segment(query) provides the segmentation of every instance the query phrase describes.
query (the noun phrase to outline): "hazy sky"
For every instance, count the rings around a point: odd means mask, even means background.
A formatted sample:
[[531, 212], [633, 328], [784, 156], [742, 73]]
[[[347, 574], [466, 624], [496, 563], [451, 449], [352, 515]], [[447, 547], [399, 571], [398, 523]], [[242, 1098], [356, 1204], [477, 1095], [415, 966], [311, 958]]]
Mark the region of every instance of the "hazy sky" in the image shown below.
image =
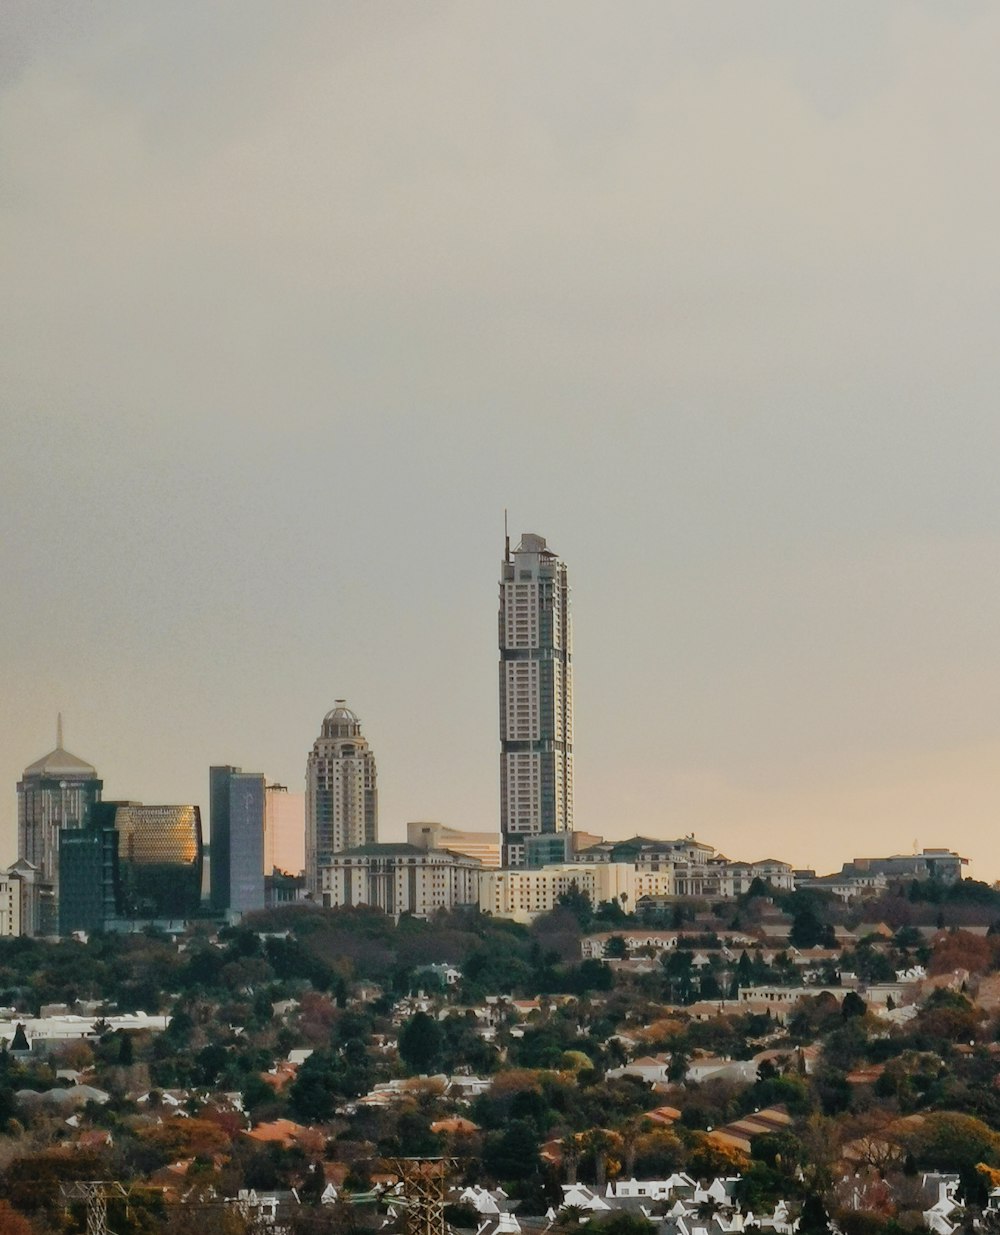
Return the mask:
[[695, 833], [735, 859], [776, 856], [830, 870], [849, 857], [938, 844], [960, 848], [979, 878], [1000, 877], [1000, 410], [1000, 78], [997, 4], [845, 1], [389, 3], [3, 0], [0, 76], [0, 783], [7, 785], [0, 856], [14, 857], [18, 773], [54, 745], [56, 711], [65, 712], [67, 748], [98, 766], [108, 797], [207, 804], [208, 765], [230, 761], [301, 789], [306, 755], [335, 697], [357, 709], [379, 762], [381, 836], [398, 839], [408, 817], [486, 829], [498, 821], [496, 605], [505, 506], [513, 532], [538, 531], [568, 562], [574, 591], [577, 826], [607, 835]]

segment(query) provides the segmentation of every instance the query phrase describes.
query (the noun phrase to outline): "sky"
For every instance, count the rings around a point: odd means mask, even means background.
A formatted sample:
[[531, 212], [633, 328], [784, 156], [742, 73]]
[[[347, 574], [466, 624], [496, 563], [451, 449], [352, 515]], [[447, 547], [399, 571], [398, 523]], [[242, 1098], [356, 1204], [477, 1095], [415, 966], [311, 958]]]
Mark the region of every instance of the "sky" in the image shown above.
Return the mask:
[[56, 712], [64, 713], [66, 748], [97, 766], [109, 797], [207, 806], [208, 766], [230, 762], [301, 790], [307, 753], [336, 698], [356, 709], [378, 760], [381, 838], [402, 838], [408, 818], [495, 829], [498, 820], [497, 587], [506, 508], [513, 536], [536, 531], [566, 560], [574, 594], [576, 826], [605, 836], [694, 834], [736, 860], [775, 857], [827, 871], [852, 858], [940, 845], [960, 849], [978, 879], [1000, 878], [1000, 485], [1000, 128], [1000, 7], [984, 2], [586, 0], [437, 2], [5, 0], [0, 66], [0, 768], [0, 858], [16, 857], [16, 782], [22, 769], [54, 746]]

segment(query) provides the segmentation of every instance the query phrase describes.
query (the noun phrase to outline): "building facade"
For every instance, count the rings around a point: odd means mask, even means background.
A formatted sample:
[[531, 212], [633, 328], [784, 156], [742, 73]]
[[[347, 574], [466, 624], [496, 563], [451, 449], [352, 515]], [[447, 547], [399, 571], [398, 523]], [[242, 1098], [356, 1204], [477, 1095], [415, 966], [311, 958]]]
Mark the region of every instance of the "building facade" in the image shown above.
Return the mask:
[[212, 766], [210, 773], [211, 906], [214, 912], [235, 916], [265, 908], [264, 874], [263, 870], [265, 781], [262, 774], [243, 772], [239, 767]]
[[328, 864], [336, 853], [377, 842], [378, 818], [377, 775], [374, 756], [361, 732], [361, 721], [343, 700], [336, 700], [334, 708], [325, 717], [318, 737], [307, 760], [305, 863], [307, 890], [317, 898], [321, 892], [320, 869]]
[[632, 913], [640, 899], [647, 896], [674, 896], [675, 887], [672, 869], [661, 871], [641, 871], [632, 863], [604, 863], [582, 864], [549, 865], [540, 869], [509, 868], [497, 871], [483, 871], [480, 877], [480, 910], [497, 916], [527, 922], [558, 907], [560, 897], [573, 892], [586, 895], [594, 908], [605, 901], [615, 901], [627, 913]]
[[525, 841], [528, 836], [570, 831], [573, 825], [573, 709], [570, 592], [566, 567], [541, 536], [525, 532], [512, 554], [507, 544], [501, 569], [499, 615], [499, 675], [501, 828], [506, 866], [522, 866], [525, 861]]
[[351, 905], [368, 905], [387, 914], [413, 914], [418, 918], [425, 918], [439, 909], [454, 909], [458, 905], [478, 905], [480, 864], [478, 859], [443, 850], [427, 850], [416, 845], [397, 844], [393, 845], [363, 845], [335, 854], [321, 869], [320, 876], [323, 906], [329, 910]]
[[393, 916], [406, 913], [425, 918], [438, 910], [449, 910], [461, 905], [477, 905], [481, 863], [476, 859], [446, 850], [427, 849], [406, 843], [364, 845], [335, 854], [320, 870], [322, 904], [328, 908], [362, 906], [377, 908]]
[[149, 805], [138, 803], [116, 803], [113, 824], [116, 830], [119, 871], [119, 912], [123, 917], [183, 919], [195, 915], [200, 908], [203, 859], [203, 839], [200, 807], [196, 805]]
[[264, 875], [271, 876], [274, 871], [293, 876], [301, 874], [305, 863], [305, 793], [289, 792], [288, 787], [278, 784], [268, 784], [265, 789], [264, 844]]
[[41, 924], [40, 934], [55, 933], [58, 925], [57, 910], [60, 870], [59, 847], [61, 831], [85, 829], [90, 826], [94, 806], [100, 801], [103, 784], [93, 766], [67, 752], [62, 745], [61, 717], [57, 726], [57, 746], [52, 752], [25, 768], [17, 787], [18, 807], [18, 856], [37, 868], [39, 881], [51, 887], [52, 920]]
[[855, 858], [849, 863], [844, 863], [841, 874], [845, 876], [868, 875], [883, 875], [888, 879], [937, 880], [943, 883], [955, 883], [962, 879], [962, 868], [969, 860], [946, 848], [924, 848], [922, 852], [878, 858]]
[[117, 916], [118, 900], [118, 836], [112, 822], [101, 818], [102, 803], [95, 806], [95, 817], [86, 829], [62, 829], [60, 836], [60, 861], [61, 873], [58, 906], [58, 929], [60, 935], [67, 936], [77, 932], [89, 932], [103, 929]]
[[501, 846], [499, 833], [467, 831], [449, 827], [441, 823], [428, 821], [409, 821], [407, 825], [407, 842], [422, 849], [445, 849], [457, 854], [475, 858], [480, 862], [483, 868], [494, 869], [501, 865]]
[[0, 875], [0, 937], [22, 936], [33, 937], [41, 934], [46, 922], [53, 918], [51, 906], [52, 895], [51, 888], [40, 881], [38, 869], [26, 859], [20, 859]]

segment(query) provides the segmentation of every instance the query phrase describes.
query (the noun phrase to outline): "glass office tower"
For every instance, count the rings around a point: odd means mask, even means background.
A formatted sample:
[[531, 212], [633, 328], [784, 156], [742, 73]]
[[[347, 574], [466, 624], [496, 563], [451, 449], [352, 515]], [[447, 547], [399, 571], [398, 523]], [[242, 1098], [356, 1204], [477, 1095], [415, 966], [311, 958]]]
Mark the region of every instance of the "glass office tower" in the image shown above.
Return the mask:
[[263, 867], [264, 843], [265, 780], [262, 774], [243, 772], [240, 768], [229, 766], [213, 766], [210, 770], [210, 782], [211, 904], [214, 912], [237, 915], [265, 908], [265, 892]]

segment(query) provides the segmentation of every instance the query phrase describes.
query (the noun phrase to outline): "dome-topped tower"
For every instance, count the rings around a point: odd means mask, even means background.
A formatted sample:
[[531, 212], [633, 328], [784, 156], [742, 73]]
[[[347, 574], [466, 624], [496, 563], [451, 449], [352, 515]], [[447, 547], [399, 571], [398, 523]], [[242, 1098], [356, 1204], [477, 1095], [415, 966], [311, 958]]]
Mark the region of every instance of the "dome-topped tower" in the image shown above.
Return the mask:
[[[93, 766], [66, 751], [63, 746], [62, 715], [57, 718], [57, 741], [55, 749], [26, 767], [17, 785], [18, 807], [18, 857], [39, 867], [39, 879], [53, 887], [52, 913], [56, 911], [59, 888], [59, 834], [61, 829], [78, 830], [90, 827], [94, 806], [100, 801], [103, 784]], [[55, 932], [55, 919], [42, 929]]]
[[306, 825], [306, 871], [307, 889], [318, 897], [321, 883], [320, 869], [329, 862], [332, 854], [377, 841], [377, 775], [374, 756], [361, 732], [361, 721], [342, 699], [336, 699], [334, 708], [324, 716], [320, 733], [307, 760]]

